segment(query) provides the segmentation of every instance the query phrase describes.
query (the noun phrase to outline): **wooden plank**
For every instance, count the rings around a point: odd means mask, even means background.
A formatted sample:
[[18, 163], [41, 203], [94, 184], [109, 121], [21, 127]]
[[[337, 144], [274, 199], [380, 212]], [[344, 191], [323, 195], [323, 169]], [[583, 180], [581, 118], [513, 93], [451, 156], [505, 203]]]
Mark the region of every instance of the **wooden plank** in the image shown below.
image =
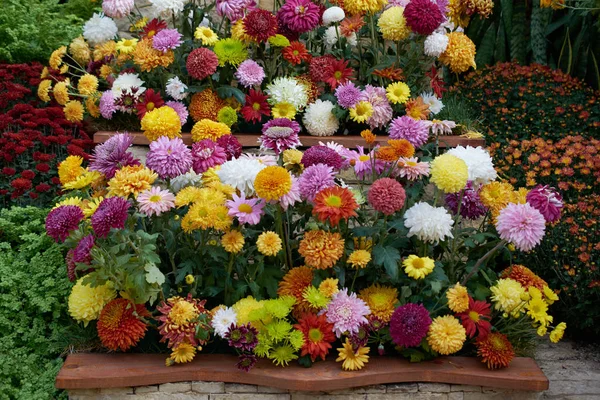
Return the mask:
[[[359, 135], [345, 136], [319, 137], [307, 135], [300, 135], [300, 140], [305, 147], [317, 145], [321, 142], [334, 141], [349, 148], [354, 148], [358, 145], [365, 145], [363, 140]], [[449, 148], [461, 145], [465, 146], [470, 145], [474, 147], [481, 146], [485, 146], [485, 139], [470, 139], [459, 136], [441, 136], [439, 140], [439, 146], [443, 148]], [[258, 142], [259, 134], [242, 134], [235, 134], [243, 147], [259, 147]], [[133, 144], [143, 146], [149, 145], [148, 139], [140, 132], [129, 132], [133, 137]], [[94, 143], [103, 143], [117, 132], [99, 131], [94, 134]], [[183, 141], [188, 145], [192, 145], [191, 135], [185, 132], [182, 136]], [[388, 140], [388, 136], [378, 136], [377, 143], [384, 144]]]
[[351, 372], [342, 371], [341, 364], [330, 360], [315, 363], [311, 368], [304, 368], [294, 362], [285, 368], [275, 366], [269, 360], [261, 359], [250, 372], [243, 372], [236, 368], [237, 357], [232, 355], [212, 354], [198, 354], [192, 363], [165, 367], [165, 354], [70, 354], [55, 380], [58, 389], [83, 389], [143, 386], [185, 381], [215, 381], [266, 386], [295, 391], [329, 391], [369, 385], [408, 382], [426, 382], [470, 385], [530, 391], [542, 391], [548, 389], [548, 380], [532, 358], [515, 358], [507, 369], [488, 370], [481, 361], [472, 357], [441, 357], [432, 361], [417, 363], [394, 357], [372, 357], [364, 370]]

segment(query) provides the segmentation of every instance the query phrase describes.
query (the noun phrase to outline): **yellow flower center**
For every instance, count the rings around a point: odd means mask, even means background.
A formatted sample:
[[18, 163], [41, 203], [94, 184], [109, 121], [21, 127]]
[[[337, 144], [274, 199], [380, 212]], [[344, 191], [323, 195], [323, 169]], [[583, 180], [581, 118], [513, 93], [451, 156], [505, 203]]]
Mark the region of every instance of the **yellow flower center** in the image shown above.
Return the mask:
[[335, 207], [337, 208], [341, 207], [342, 203], [342, 201], [341, 197], [334, 195], [330, 195], [325, 201], [326, 204], [330, 207]]
[[470, 311], [468, 315], [470, 319], [474, 322], [479, 322], [480, 318], [480, 314], [475, 311]]
[[425, 267], [425, 263], [424, 262], [421, 258], [418, 258], [413, 261], [413, 267], [416, 269], [421, 269]]
[[407, 161], [405, 164], [405, 165], [413, 167], [417, 165], [417, 163], [413, 161]]
[[253, 102], [252, 108], [256, 111], [260, 110], [260, 103], [256, 102], [254, 104]]
[[322, 340], [323, 336], [322, 332], [317, 328], [311, 328], [308, 333], [309, 339], [313, 342], [319, 342]]
[[366, 155], [361, 155], [360, 157], [359, 155], [359, 160], [362, 162], [368, 161], [370, 158], [370, 156]]
[[340, 71], [336, 71], [334, 74], [334, 76], [336, 79], [337, 80], [341, 79], [342, 75], [342, 72]]
[[150, 202], [155, 203], [160, 202], [161, 200], [161, 196], [159, 195], [152, 195], [149, 199]]
[[155, 104], [152, 102], [148, 102], [146, 105], [146, 107], [147, 111], [151, 111], [155, 108]]
[[295, 56], [299, 55], [299, 51], [298, 50], [294, 50], [293, 53]]
[[251, 214], [253, 210], [251, 206], [245, 202], [238, 207], [238, 211], [241, 212]]

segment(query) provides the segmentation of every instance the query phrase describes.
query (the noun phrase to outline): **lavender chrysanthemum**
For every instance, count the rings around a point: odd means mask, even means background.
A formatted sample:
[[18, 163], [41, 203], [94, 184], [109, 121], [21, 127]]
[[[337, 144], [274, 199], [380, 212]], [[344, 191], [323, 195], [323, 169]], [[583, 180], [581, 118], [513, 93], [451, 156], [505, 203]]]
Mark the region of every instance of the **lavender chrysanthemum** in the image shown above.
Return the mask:
[[547, 222], [552, 223], [557, 222], [561, 216], [561, 211], [564, 205], [561, 195], [553, 188], [546, 185], [545, 186], [539, 185], [529, 191], [526, 197], [527, 203], [539, 211], [543, 215]]
[[366, 316], [370, 314], [370, 309], [364, 301], [356, 296], [356, 292], [348, 294], [348, 289], [345, 288], [334, 294], [325, 311], [328, 322], [334, 324], [333, 329], [337, 337], [341, 337], [345, 333], [350, 334], [357, 333], [361, 324], [369, 324]]
[[367, 121], [371, 129], [382, 128], [389, 123], [393, 115], [393, 111], [387, 97], [385, 88], [381, 87], [377, 87], [367, 84], [360, 98], [361, 101], [367, 101], [373, 106], [373, 114]]
[[78, 206], [70, 205], [56, 207], [47, 215], [45, 222], [46, 233], [57, 242], [62, 242], [69, 237], [70, 232], [78, 228], [80, 222], [84, 217], [82, 210]]
[[301, 145], [298, 135], [300, 131], [300, 126], [296, 121], [292, 121], [286, 118], [276, 118], [263, 125], [262, 131], [262, 135], [259, 139], [260, 145], [262, 150], [273, 150], [278, 155], [282, 152], [288, 149], [294, 149]]
[[186, 146], [181, 138], [168, 139], [165, 135], [150, 143], [150, 149], [147, 155], [146, 166], [157, 172], [161, 179], [170, 178], [174, 178], [188, 172], [192, 166], [192, 154], [190, 149]]
[[237, 69], [234, 75], [241, 85], [247, 88], [250, 87], [261, 84], [265, 77], [265, 73], [263, 68], [255, 61], [250, 59], [247, 59], [240, 64]]
[[89, 234], [81, 239], [73, 251], [72, 259], [74, 261], [72, 262], [89, 264], [92, 258], [90, 253], [95, 243], [93, 235]]
[[[469, 181], [463, 191], [462, 198], [462, 202], [460, 208], [460, 215], [465, 218], [473, 220], [485, 215], [487, 211], [486, 207], [483, 205], [479, 196], [479, 189], [474, 188], [473, 182]], [[458, 205], [461, 198], [461, 192], [456, 193], [447, 194], [445, 200], [448, 207], [454, 215], [458, 210]]]
[[126, 199], [119, 197], [111, 197], [105, 199], [101, 202], [91, 218], [91, 224], [93, 229], [97, 236], [103, 238], [107, 237], [112, 228], [119, 229], [123, 229], [128, 216], [128, 212], [130, 204]]
[[389, 330], [393, 341], [396, 345], [406, 348], [419, 346], [421, 342], [427, 334], [432, 321], [428, 311], [422, 304], [409, 303], [397, 308], [391, 317]]
[[418, 148], [427, 142], [429, 135], [429, 121], [416, 120], [406, 115], [403, 116], [395, 118], [391, 123], [389, 127], [389, 133], [390, 139], [406, 139], [416, 148]]
[[94, 150], [89, 167], [90, 170], [94, 170], [104, 174], [107, 179], [111, 179], [115, 175], [116, 171], [125, 166], [136, 165], [140, 164], [139, 160], [135, 158], [132, 153], [128, 151], [134, 139], [127, 133], [123, 133], [113, 136], [104, 143], [97, 146]]
[[304, 167], [309, 167], [318, 164], [324, 164], [329, 166], [336, 170], [340, 170], [344, 164], [344, 159], [339, 153], [332, 149], [326, 146], [312, 146], [304, 152], [301, 161]]
[[182, 126], [186, 123], [189, 115], [189, 113], [186, 107], [182, 102], [178, 101], [168, 101], [164, 104], [167, 106], [173, 108], [179, 116], [181, 123]]
[[169, 50], [173, 50], [180, 46], [183, 42], [181, 33], [178, 32], [177, 29], [163, 29], [158, 32], [153, 36], [152, 43], [153, 48], [162, 52], [165, 53]]
[[509, 241], [518, 249], [522, 251], [529, 251], [540, 243], [545, 233], [545, 218], [537, 209], [528, 204], [516, 204], [512, 203], [501, 210], [497, 218], [496, 227], [501, 239]]
[[218, 145], [210, 139], [205, 139], [192, 145], [192, 166], [195, 172], [199, 174], [205, 172], [209, 169], [217, 165], [219, 165], [227, 161], [227, 155], [222, 147]]
[[101, 116], [106, 119], [110, 120], [117, 109], [115, 103], [114, 93], [110, 90], [108, 90], [103, 92], [99, 101], [99, 108]]
[[103, 0], [102, 5], [102, 10], [106, 16], [113, 18], [121, 18], [131, 13], [134, 8], [134, 0]]
[[335, 185], [334, 178], [334, 171], [332, 167], [322, 164], [316, 164], [305, 169], [299, 179], [298, 184], [302, 198], [306, 199], [312, 202], [318, 192], [324, 189]]
[[344, 108], [351, 108], [359, 102], [362, 94], [362, 92], [353, 82], [349, 81], [337, 87], [335, 94], [339, 105]]
[[255, 0], [216, 0], [216, 10], [219, 15], [227, 17], [231, 22], [235, 22], [243, 17], [245, 12], [247, 8], [256, 6]]
[[289, 192], [287, 193], [279, 199], [279, 203], [284, 211], [287, 211], [288, 208], [296, 203], [301, 201], [299, 184], [299, 180], [293, 175], [291, 175], [292, 182], [292, 186]]

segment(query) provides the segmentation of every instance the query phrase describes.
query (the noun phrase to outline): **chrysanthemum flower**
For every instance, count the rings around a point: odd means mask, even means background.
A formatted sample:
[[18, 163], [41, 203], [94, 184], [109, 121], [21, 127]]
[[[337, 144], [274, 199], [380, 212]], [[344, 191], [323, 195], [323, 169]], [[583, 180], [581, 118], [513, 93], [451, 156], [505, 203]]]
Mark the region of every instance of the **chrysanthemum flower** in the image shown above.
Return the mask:
[[238, 120], [237, 113], [233, 108], [229, 106], [225, 106], [220, 110], [219, 111], [217, 115], [217, 121], [226, 125], [230, 127], [235, 124]]
[[222, 183], [229, 185], [243, 193], [247, 196], [251, 196], [255, 194], [254, 187], [254, 182], [258, 173], [263, 169], [267, 167], [258, 160], [241, 157], [239, 158], [230, 160], [222, 164], [216, 174]]
[[445, 19], [436, 3], [429, 0], [411, 0], [411, 2], [407, 4], [404, 10], [404, 16], [406, 19], [406, 23], [412, 31], [422, 35], [429, 35], [439, 27], [439, 26]]
[[121, 197], [110, 197], [101, 201], [91, 218], [91, 224], [94, 231], [98, 237], [107, 237], [112, 228], [120, 229], [124, 228], [125, 222], [127, 220], [130, 203], [125, 199]]
[[480, 338], [484, 338], [491, 332], [491, 322], [490, 324], [491, 317], [490, 304], [484, 301], [477, 301], [470, 297], [469, 298], [469, 305], [467, 310], [457, 315], [461, 320], [461, 322], [469, 337], [472, 338], [476, 335]]
[[169, 178], [174, 178], [189, 171], [192, 165], [192, 157], [190, 149], [184, 144], [181, 138], [176, 138], [170, 139], [167, 137], [161, 137], [150, 143], [150, 149], [147, 155], [146, 165], [157, 173], [162, 179]]
[[387, 4], [387, 0], [345, 0], [343, 4], [344, 4], [344, 9], [349, 13], [353, 15], [362, 15], [367, 13], [374, 14], [382, 10], [385, 5]]
[[180, 137], [181, 127], [181, 121], [176, 111], [170, 107], [166, 106], [163, 106], [146, 113], [145, 114], [141, 121], [141, 128], [144, 132], [144, 134], [151, 142], [162, 136], [166, 136], [169, 138]]
[[199, 142], [205, 139], [209, 139], [216, 142], [217, 139], [222, 136], [231, 134], [231, 129], [225, 124], [221, 122], [217, 122], [213, 120], [207, 119], [203, 119], [195, 123], [191, 132], [192, 140], [195, 142]]
[[527, 204], [510, 204], [501, 210], [497, 218], [496, 228], [501, 238], [510, 242], [518, 249], [522, 251], [529, 251], [540, 243], [545, 233], [545, 217], [536, 209]]
[[338, 232], [333, 233], [320, 230], [306, 232], [302, 240], [300, 241], [299, 250], [300, 255], [304, 258], [306, 264], [312, 268], [321, 269], [332, 268], [342, 255], [344, 250], [344, 241]]
[[368, 200], [370, 205], [377, 211], [389, 216], [399, 210], [403, 207], [405, 201], [406, 195], [404, 190], [400, 183], [394, 179], [390, 178], [380, 178], [373, 183], [368, 192]]
[[335, 336], [333, 332], [333, 324], [327, 322], [326, 315], [321, 315], [317, 316], [313, 314], [305, 314], [294, 327], [296, 329], [302, 332], [304, 337], [304, 344], [302, 347], [301, 356], [309, 355], [313, 362], [320, 357], [323, 361], [332, 347], [331, 343], [335, 341]]
[[97, 319], [105, 305], [116, 297], [116, 292], [108, 282], [104, 284], [93, 287], [83, 284], [83, 278], [80, 278], [72, 289], [68, 299], [68, 309], [71, 317], [87, 326], [89, 322]]
[[349, 255], [347, 260], [347, 264], [349, 264], [354, 268], [365, 268], [371, 260], [372, 258], [370, 251], [362, 249], [356, 249]]
[[160, 343], [168, 341], [168, 347], [172, 348], [176, 347], [182, 343], [188, 343], [194, 346], [198, 346], [206, 342], [196, 338], [196, 328], [198, 324], [198, 317], [207, 312], [204, 307], [205, 300], [200, 301], [192, 298], [190, 293], [186, 299], [179, 297], [172, 297], [163, 302], [155, 309], [161, 313], [156, 319], [160, 324], [158, 328], [162, 337]]
[[216, 72], [219, 62], [216, 54], [212, 50], [205, 48], [196, 48], [191, 51], [188, 56], [186, 62], [186, 67], [189, 75], [193, 78], [198, 80], [202, 80], [212, 75]]
[[466, 163], [462, 159], [447, 153], [436, 157], [431, 163], [430, 176], [430, 181], [434, 183], [439, 189], [446, 193], [455, 193], [461, 191], [466, 187], [468, 179], [468, 168]]
[[240, 231], [236, 230], [232, 230], [227, 232], [222, 236], [221, 241], [222, 246], [227, 252], [232, 253], [237, 253], [241, 251], [245, 242], [244, 236], [242, 235]]
[[197, 348], [189, 343], [183, 342], [173, 347], [170, 357], [170, 360], [175, 363], [184, 363], [191, 362], [195, 356]]
[[242, 62], [238, 67], [234, 75], [241, 85], [248, 88], [249, 87], [260, 85], [265, 78], [265, 73], [263, 68], [255, 61], [251, 59], [249, 59]]
[[368, 102], [363, 100], [359, 101], [349, 108], [349, 117], [354, 121], [359, 123], [363, 123], [367, 121], [373, 114], [373, 106]]
[[162, 52], [165, 53], [170, 50], [178, 48], [183, 42], [181, 33], [178, 32], [177, 29], [164, 29], [159, 32], [153, 37], [152, 44], [153, 48]]
[[429, 137], [429, 130], [430, 122], [421, 120], [417, 120], [406, 115], [395, 118], [391, 123], [388, 131], [391, 139], [407, 139], [416, 149], [426, 143]]
[[332, 299], [326, 309], [327, 320], [334, 325], [334, 331], [339, 339], [344, 334], [350, 334], [358, 332], [359, 326], [368, 322], [366, 316], [370, 314], [370, 310], [367, 304], [361, 299], [357, 298], [355, 293], [348, 294], [348, 289], [342, 289], [333, 295]]
[[72, 205], [65, 205], [54, 209], [46, 216], [45, 225], [46, 233], [57, 242], [62, 242], [69, 237], [70, 232], [77, 229], [80, 221], [85, 217], [80, 207]]
[[282, 247], [282, 241], [280, 237], [276, 233], [271, 231], [267, 231], [260, 234], [256, 241], [257, 249], [261, 254], [268, 256], [275, 256], [281, 251]]
[[522, 298], [526, 292], [519, 282], [508, 278], [504, 278], [497, 281], [495, 285], [491, 286], [490, 289], [492, 294], [491, 299], [494, 304], [494, 308], [508, 314], [517, 314], [524, 311], [522, 307]]
[[421, 304], [408, 303], [397, 308], [393, 313], [390, 320], [390, 334], [394, 343], [398, 346], [407, 348], [419, 346], [428, 333], [431, 323], [431, 319], [428, 310]]
[[433, 350], [443, 355], [449, 355], [457, 352], [462, 348], [466, 338], [466, 332], [458, 319], [450, 315], [436, 317], [430, 325], [427, 337], [428, 343]]
[[353, 345], [348, 338], [344, 343], [342, 348], [338, 348], [339, 356], [336, 360], [336, 362], [342, 361], [342, 368], [347, 371], [353, 371], [362, 369], [368, 361], [369, 357], [368, 354], [371, 348], [363, 346], [359, 347], [355, 352]]
[[294, 306], [294, 315], [300, 316], [310, 311], [310, 307], [308, 303], [304, 298], [304, 293], [306, 289], [312, 285], [313, 276], [313, 270], [306, 266], [301, 266], [299, 267], [292, 268], [287, 272], [279, 283], [278, 292], [276, 293], [280, 296], [291, 296], [296, 299], [296, 303]]
[[269, 11], [261, 9], [251, 9], [246, 15], [243, 20], [244, 28], [245, 33], [256, 42], [266, 42], [270, 36], [274, 36], [277, 32], [277, 18]]
[[142, 72], [149, 72], [159, 67], [168, 68], [174, 61], [174, 54], [172, 50], [168, 50], [165, 52], [155, 49], [152, 44], [153, 41], [149, 39], [141, 39], [136, 46], [133, 52], [133, 60]]
[[334, 187], [326, 188], [317, 193], [314, 202], [313, 211], [313, 215], [317, 216], [320, 221], [324, 221], [328, 220], [332, 226], [337, 226], [341, 219], [348, 220], [350, 217], [357, 216], [356, 211], [358, 207], [353, 195], [348, 189], [337, 186], [332, 186]]
[[199, 26], [194, 33], [194, 38], [201, 41], [204, 46], [211, 46], [215, 44], [218, 40], [218, 36], [210, 27], [204, 26]]
[[145, 114], [155, 109], [163, 106], [164, 102], [160, 94], [152, 89], [148, 89], [139, 97], [135, 107], [137, 111], [138, 118], [143, 119]]
[[169, 190], [162, 190], [159, 186], [154, 186], [150, 189], [142, 192], [136, 197], [139, 204], [140, 212], [148, 216], [158, 216], [174, 207], [175, 196]]
[[353, 82], [350, 81], [338, 86], [335, 91], [336, 97], [340, 106], [347, 109], [355, 106], [359, 102], [361, 95], [361, 91]]
[[316, 164], [305, 169], [299, 179], [299, 185], [302, 197], [310, 201], [314, 201], [316, 194], [323, 189], [335, 185], [333, 168], [324, 164]]
[[211, 324], [216, 334], [222, 338], [224, 338], [227, 333], [232, 325], [236, 325], [237, 321], [237, 315], [234, 310], [230, 307], [225, 307], [221, 306], [213, 315], [211, 320]]
[[380, 16], [377, 23], [382, 35], [385, 40], [400, 41], [406, 39], [411, 32], [410, 28], [406, 25], [406, 20], [404, 16], [404, 7], [392, 6], [384, 11]]
[[83, 105], [80, 101], [76, 100], [71, 100], [66, 103], [63, 111], [66, 119], [71, 122], [79, 122], [83, 120], [84, 113], [84, 109]]
[[494, 181], [482, 186], [479, 195], [484, 206], [491, 210], [493, 215], [497, 217], [498, 213], [509, 203], [513, 187], [510, 183]]
[[326, 65], [324, 73], [325, 73], [324, 82], [328, 84], [332, 90], [338, 86], [345, 83], [351, 79], [353, 73], [353, 69], [348, 66], [349, 60], [339, 59], [341, 60], [335, 60], [330, 63]]
[[297, 33], [302, 33], [310, 31], [316, 27], [319, 23], [321, 13], [319, 8], [316, 4], [309, 0], [287, 0], [280, 8], [277, 14], [278, 20], [282, 22], [287, 28]]
[[324, 280], [319, 284], [319, 292], [325, 296], [330, 298], [339, 291], [338, 284], [339, 284], [339, 280], [334, 278], [328, 278]]
[[525, 309], [527, 310], [527, 314], [533, 321], [541, 324], [542, 325], [546, 325], [553, 319], [547, 313], [548, 305], [541, 296], [531, 296], [530, 300], [525, 304]]
[[410, 89], [406, 83], [402, 82], [394, 82], [387, 86], [386, 91], [386, 95], [389, 101], [394, 104], [404, 104], [409, 99], [411, 94]]
[[98, 335], [101, 341], [103, 346], [110, 350], [115, 351], [119, 350], [126, 351], [137, 344], [144, 336], [147, 329], [147, 324], [140, 319], [144, 317], [150, 317], [150, 314], [143, 304], [134, 304], [127, 299], [119, 298], [113, 300], [105, 305], [99, 316], [97, 326]]
[[292, 184], [291, 176], [285, 168], [277, 166], [268, 166], [258, 173], [254, 182], [254, 188], [258, 196], [268, 201], [277, 200], [289, 192], [291, 188]]
[[302, 43], [297, 41], [290, 42], [290, 46], [285, 47], [282, 51], [282, 55], [286, 61], [293, 65], [299, 65], [304, 61], [308, 62], [312, 58], [310, 54]]
[[446, 205], [455, 215], [459, 210], [459, 203], [462, 197], [462, 203], [460, 203], [460, 215], [468, 219], [474, 220], [486, 214], [488, 209], [482, 204], [479, 194], [479, 189], [474, 188], [472, 181], [469, 181], [463, 192], [447, 194], [445, 198]]
[[[420, 96], [415, 99], [408, 100], [405, 104], [405, 109], [406, 115], [416, 120], [427, 120], [431, 112], [429, 108], [429, 104], [424, 102], [423, 98]], [[427, 121], [429, 126], [431, 126], [431, 122]]]
[[157, 179], [158, 175], [149, 169], [141, 165], [124, 166], [115, 173], [114, 177], [109, 180], [108, 185], [109, 194], [117, 196], [126, 197], [130, 195], [136, 196], [141, 192], [149, 189], [156, 179]]
[[232, 196], [232, 200], [229, 200], [225, 203], [229, 210], [229, 215], [237, 218], [241, 225], [242, 224], [246, 223], [250, 225], [257, 225], [261, 217], [264, 213], [263, 209], [266, 203], [260, 199], [254, 198], [246, 198], [243, 191], [239, 197], [235, 192]]
[[287, 103], [293, 105], [298, 110], [304, 108], [308, 102], [308, 94], [305, 86], [301, 84], [293, 77], [278, 77], [267, 85], [265, 92], [269, 96], [268, 101], [272, 106], [281, 103]]
[[338, 170], [342, 168], [344, 161], [343, 157], [339, 153], [332, 149], [328, 147], [323, 145], [313, 146], [309, 148], [303, 153], [301, 162], [304, 166], [306, 168], [319, 164], [323, 164], [331, 167], [334, 169]]
[[458, 283], [456, 285], [447, 289], [446, 296], [450, 310], [456, 313], [461, 313], [467, 310], [469, 306], [469, 297], [468, 293], [467, 288]]
[[449, 40], [446, 50], [440, 55], [439, 60], [444, 64], [450, 67], [450, 70], [454, 73], [461, 73], [466, 71], [471, 67], [476, 68], [475, 55], [476, 49], [474, 44], [469, 37], [462, 32], [452, 32], [447, 34]]
[[261, 149], [266, 149], [273, 150], [278, 155], [282, 152], [288, 149], [294, 149], [301, 145], [298, 135], [300, 131], [300, 126], [296, 121], [292, 121], [286, 118], [276, 118], [263, 125], [261, 137], [259, 139]]
[[240, 112], [243, 118], [248, 122], [260, 122], [263, 115], [268, 116], [270, 113], [270, 108], [267, 102], [267, 96], [258, 90], [250, 89], [248, 94], [246, 95], [245, 104], [241, 109]]
[[550, 339], [552, 343], [557, 343], [562, 339], [564, 335], [564, 331], [566, 330], [567, 324], [564, 322], [560, 322], [550, 334]]
[[366, 288], [361, 290], [358, 296], [361, 299], [365, 301], [371, 311], [370, 315], [375, 317], [385, 323], [389, 322], [394, 310], [395, 303], [398, 302], [398, 290], [392, 287], [381, 286], [378, 284], [374, 284]]
[[420, 257], [416, 255], [409, 255], [403, 262], [404, 270], [407, 275], [412, 278], [418, 280], [424, 278], [432, 272], [435, 267], [435, 263], [434, 260], [428, 257]]
[[527, 203], [538, 210], [544, 217], [548, 223], [554, 223], [560, 220], [561, 212], [564, 205], [561, 195], [553, 187], [538, 185], [527, 194]]
[[219, 61], [219, 66], [223, 67], [227, 64], [234, 66], [238, 66], [245, 60], [248, 58], [248, 51], [244, 43], [237, 39], [231, 38], [219, 39], [214, 46], [214, 52], [217, 56]]
[[515, 355], [512, 344], [504, 334], [498, 332], [494, 332], [483, 338], [481, 338], [476, 341], [477, 355], [482, 358], [482, 362], [486, 364], [488, 368], [493, 369], [508, 367]]
[[453, 238], [452, 227], [454, 222], [450, 214], [442, 207], [434, 207], [424, 202], [418, 202], [406, 211], [404, 215], [405, 225], [409, 230], [408, 236], [417, 236], [420, 240], [435, 243], [445, 239], [446, 237]]
[[524, 289], [528, 289], [532, 286], [537, 288], [542, 291], [549, 285], [541, 278], [528, 268], [522, 265], [512, 265], [504, 270], [500, 273], [500, 278], [509, 278], [518, 282], [519, 282]]
[[91, 250], [95, 244], [94, 235], [90, 234], [81, 239], [73, 250], [73, 255], [72, 257], [74, 262], [79, 263], [89, 264], [92, 260], [91, 254]]
[[194, 171], [199, 174], [205, 172], [211, 168], [222, 164], [227, 160], [227, 156], [223, 148], [219, 146], [213, 141], [210, 139], [204, 139], [192, 145], [192, 163]]
[[98, 79], [96, 76], [86, 73], [79, 80], [77, 84], [77, 88], [79, 93], [83, 95], [92, 95], [97, 91], [98, 87]]

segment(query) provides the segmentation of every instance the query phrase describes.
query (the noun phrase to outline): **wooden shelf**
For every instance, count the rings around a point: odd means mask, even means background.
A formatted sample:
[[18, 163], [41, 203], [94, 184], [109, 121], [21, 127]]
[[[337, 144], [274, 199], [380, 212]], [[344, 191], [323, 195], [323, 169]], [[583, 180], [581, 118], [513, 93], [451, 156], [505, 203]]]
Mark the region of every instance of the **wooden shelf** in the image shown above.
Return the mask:
[[507, 369], [489, 370], [479, 359], [468, 357], [441, 357], [432, 361], [413, 363], [400, 358], [372, 356], [365, 368], [361, 371], [347, 372], [341, 370], [341, 364], [330, 360], [315, 363], [311, 368], [304, 368], [294, 362], [284, 368], [273, 365], [269, 360], [261, 359], [250, 372], [243, 372], [236, 368], [237, 357], [232, 355], [212, 354], [199, 354], [191, 363], [165, 367], [165, 354], [85, 354], [81, 353], [68, 356], [56, 379], [56, 387], [60, 389], [86, 389], [143, 386], [186, 381], [215, 381], [259, 385], [295, 391], [329, 391], [370, 385], [407, 382], [426, 382], [484, 386], [508, 389], [539, 391], [548, 389], [549, 381], [532, 358], [515, 358]]

